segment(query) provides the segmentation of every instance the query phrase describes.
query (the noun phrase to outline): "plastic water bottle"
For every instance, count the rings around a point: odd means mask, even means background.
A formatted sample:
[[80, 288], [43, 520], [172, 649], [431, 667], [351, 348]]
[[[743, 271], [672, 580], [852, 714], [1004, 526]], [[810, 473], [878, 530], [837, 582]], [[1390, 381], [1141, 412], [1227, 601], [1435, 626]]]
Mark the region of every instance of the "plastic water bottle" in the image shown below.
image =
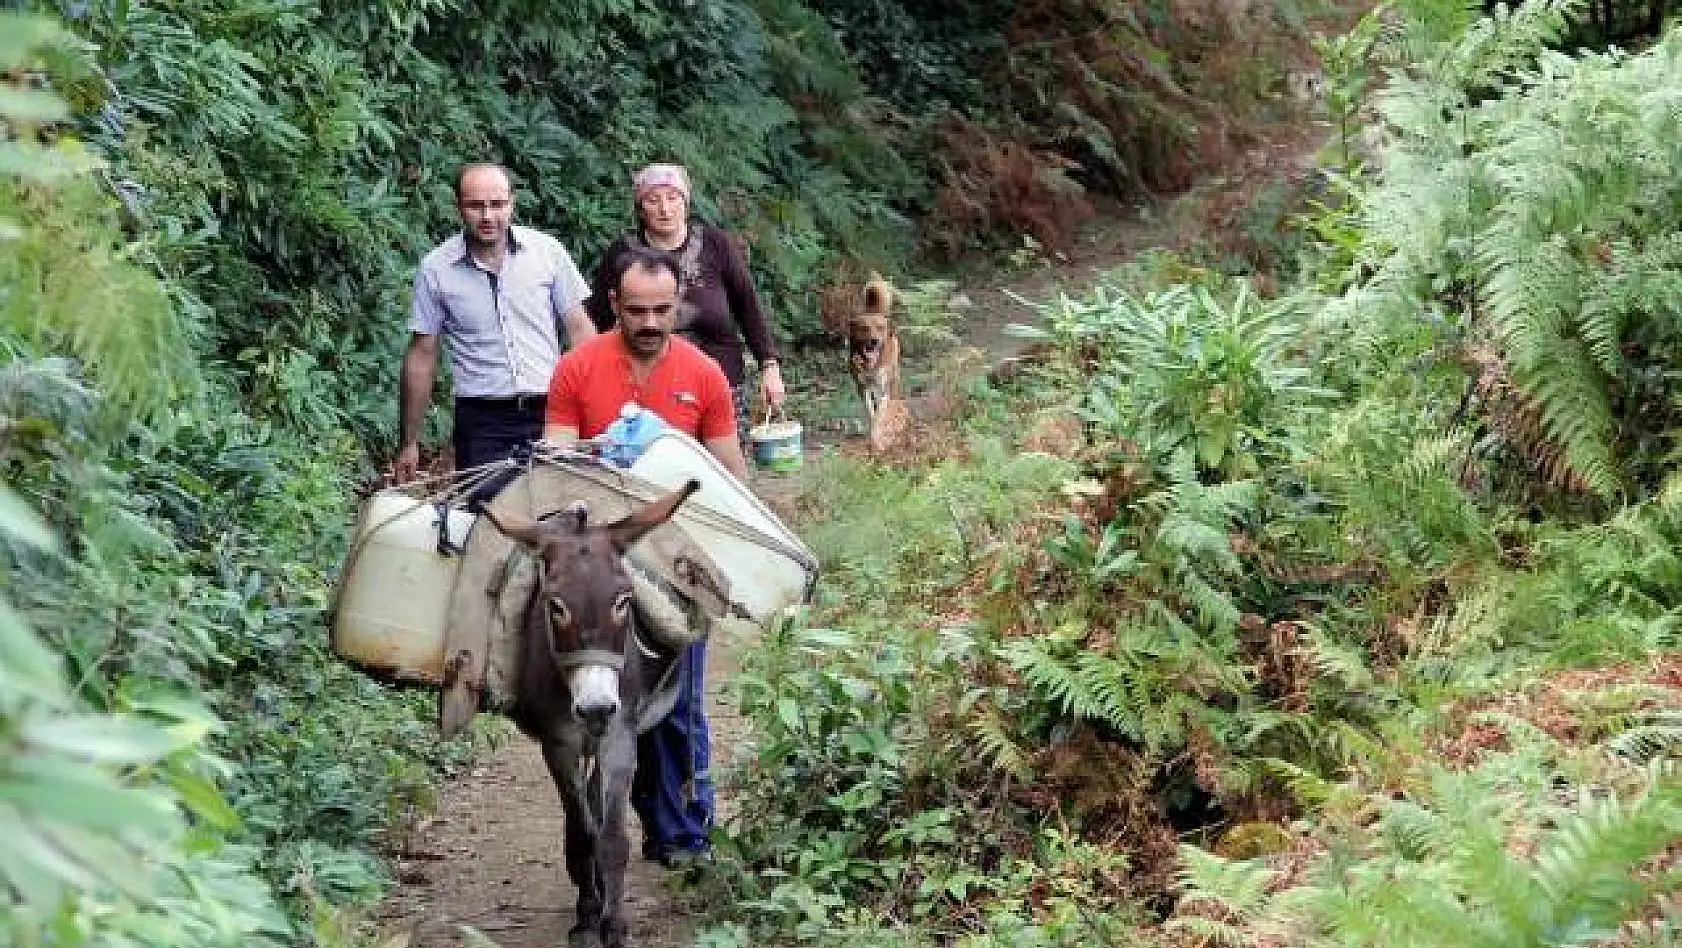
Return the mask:
[[633, 402], [627, 402], [622, 408], [618, 419], [609, 425], [604, 433], [607, 443], [603, 450], [603, 456], [609, 463], [622, 468], [629, 468], [637, 459], [656, 435], [665, 427], [664, 422], [654, 413]]

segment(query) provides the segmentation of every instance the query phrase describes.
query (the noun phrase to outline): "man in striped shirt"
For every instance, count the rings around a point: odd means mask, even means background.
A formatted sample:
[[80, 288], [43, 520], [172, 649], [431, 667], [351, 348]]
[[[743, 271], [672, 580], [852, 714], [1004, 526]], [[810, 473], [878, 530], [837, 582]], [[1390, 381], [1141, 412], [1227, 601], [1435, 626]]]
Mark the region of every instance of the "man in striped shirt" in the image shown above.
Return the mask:
[[496, 164], [469, 164], [460, 171], [455, 192], [463, 229], [427, 254], [416, 272], [410, 318], [411, 339], [402, 363], [400, 389], [400, 444], [392, 474], [400, 484], [418, 475], [420, 429], [433, 391], [441, 337], [447, 343], [453, 378], [455, 467], [465, 469], [505, 458], [542, 436], [549, 380], [560, 355], [559, 325], [564, 325], [569, 346], [575, 346], [596, 333], [583, 305], [590, 291], [569, 253], [556, 239], [537, 230], [513, 224], [513, 192], [508, 171]]

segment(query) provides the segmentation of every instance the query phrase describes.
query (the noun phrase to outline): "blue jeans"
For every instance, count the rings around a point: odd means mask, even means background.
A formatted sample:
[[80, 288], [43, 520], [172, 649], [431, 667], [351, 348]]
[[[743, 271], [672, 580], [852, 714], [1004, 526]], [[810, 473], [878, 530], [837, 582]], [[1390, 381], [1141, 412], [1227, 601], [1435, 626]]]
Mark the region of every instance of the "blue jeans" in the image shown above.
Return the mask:
[[678, 850], [695, 851], [706, 849], [714, 817], [715, 797], [710, 772], [709, 732], [704, 703], [705, 639], [685, 647], [678, 670], [679, 694], [670, 716], [638, 738], [638, 764], [632, 788], [632, 802], [644, 829], [644, 855], [653, 858]]

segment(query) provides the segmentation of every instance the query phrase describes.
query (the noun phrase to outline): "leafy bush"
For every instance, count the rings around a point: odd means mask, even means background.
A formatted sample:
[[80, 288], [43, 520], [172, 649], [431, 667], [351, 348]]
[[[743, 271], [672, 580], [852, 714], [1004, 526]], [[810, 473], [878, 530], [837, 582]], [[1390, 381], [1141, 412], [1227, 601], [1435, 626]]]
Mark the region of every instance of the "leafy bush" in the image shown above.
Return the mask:
[[[149, 532], [141, 519], [112, 500], [113, 471], [94, 466], [91, 497], [69, 497], [47, 489], [46, 452], [160, 413], [188, 373], [154, 372], [147, 359], [177, 353], [186, 340], [170, 323], [171, 310], [158, 282], [116, 252], [118, 241], [107, 221], [86, 222], [61, 211], [99, 206], [90, 181], [93, 167], [68, 141], [43, 149], [34, 136], [36, 124], [63, 116], [63, 105], [52, 93], [11, 84], [0, 86], [0, 120], [9, 131], [0, 144], [6, 172], [0, 181], [0, 300], [4, 300], [6, 463], [8, 487], [0, 487], [0, 540], [10, 567], [0, 598], [0, 829], [8, 841], [0, 860], [0, 930], [8, 944], [271, 945], [290, 933], [289, 923], [254, 870], [254, 852], [222, 840], [238, 823], [216, 786], [225, 766], [202, 746], [219, 723], [179, 694], [104, 680], [93, 657], [70, 650], [63, 663], [18, 610], [20, 594], [37, 571], [61, 575], [89, 551], [110, 550], [115, 534]], [[66, 40], [44, 21], [0, 12], [0, 73], [37, 67], [42, 51]], [[68, 545], [13, 490], [39, 500], [84, 500], [85, 508], [54, 511], [75, 529]], [[36, 347], [75, 351], [88, 373], [79, 378], [66, 363], [38, 356]], [[103, 382], [105, 398], [96, 400], [85, 379]], [[84, 560], [84, 575], [100, 573]]]
[[1673, 412], [1658, 380], [1672, 371], [1676, 349], [1666, 313], [1674, 301], [1671, 239], [1676, 139], [1671, 99], [1682, 42], [1674, 32], [1641, 54], [1604, 53], [1570, 57], [1546, 51], [1574, 3], [1532, 3], [1475, 24], [1464, 36], [1440, 41], [1404, 33], [1410, 68], [1395, 77], [1378, 101], [1391, 146], [1361, 207], [1365, 231], [1359, 262], [1373, 274], [1341, 300], [1331, 317], [1350, 326], [1389, 326], [1422, 313], [1453, 331], [1445, 341], [1493, 347], [1516, 395], [1483, 383], [1480, 407], [1493, 433], [1559, 486], [1610, 498], [1655, 487], [1662, 470], [1664, 433], [1674, 427]]

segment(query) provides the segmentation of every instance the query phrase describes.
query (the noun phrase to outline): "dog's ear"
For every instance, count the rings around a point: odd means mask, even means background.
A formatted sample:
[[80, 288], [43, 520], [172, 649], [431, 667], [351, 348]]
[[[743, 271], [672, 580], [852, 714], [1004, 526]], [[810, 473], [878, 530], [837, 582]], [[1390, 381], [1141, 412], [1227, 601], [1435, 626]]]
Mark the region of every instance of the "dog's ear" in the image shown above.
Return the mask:
[[893, 290], [891, 284], [881, 278], [877, 277], [866, 283], [864, 290], [864, 308], [866, 312], [887, 316], [890, 312], [893, 299]]

